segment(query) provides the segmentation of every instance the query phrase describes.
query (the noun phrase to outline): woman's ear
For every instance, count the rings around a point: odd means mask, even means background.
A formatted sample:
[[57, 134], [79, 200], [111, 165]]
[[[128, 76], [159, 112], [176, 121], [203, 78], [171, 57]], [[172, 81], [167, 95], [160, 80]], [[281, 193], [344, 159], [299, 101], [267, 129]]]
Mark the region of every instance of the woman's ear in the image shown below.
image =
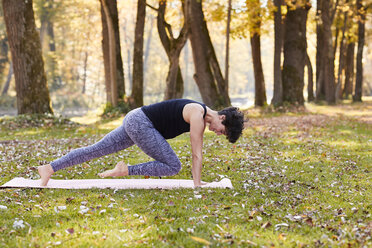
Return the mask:
[[224, 121], [226, 119], [226, 115], [220, 115], [219, 117], [221, 121]]

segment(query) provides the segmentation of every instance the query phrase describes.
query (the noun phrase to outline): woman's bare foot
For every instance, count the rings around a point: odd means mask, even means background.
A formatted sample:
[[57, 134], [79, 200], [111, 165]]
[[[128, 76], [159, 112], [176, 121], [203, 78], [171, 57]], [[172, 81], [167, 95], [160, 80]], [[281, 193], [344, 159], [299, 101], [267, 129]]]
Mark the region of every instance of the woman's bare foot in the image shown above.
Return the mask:
[[127, 176], [128, 174], [128, 166], [122, 161], [121, 161], [117, 163], [114, 169], [108, 170], [102, 173], [97, 174], [99, 175], [99, 176], [104, 178], [105, 177], [114, 177]]
[[51, 165], [49, 164], [41, 166], [38, 167], [38, 172], [41, 178], [41, 186], [46, 186], [51, 176], [54, 172], [54, 171]]

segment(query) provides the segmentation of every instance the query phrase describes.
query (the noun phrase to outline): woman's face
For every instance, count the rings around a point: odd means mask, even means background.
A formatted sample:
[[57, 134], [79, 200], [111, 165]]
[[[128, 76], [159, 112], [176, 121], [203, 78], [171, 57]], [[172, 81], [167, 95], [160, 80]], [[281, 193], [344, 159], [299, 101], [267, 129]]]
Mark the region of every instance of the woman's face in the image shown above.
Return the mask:
[[211, 122], [209, 126], [209, 130], [214, 132], [218, 135], [226, 135], [226, 130], [225, 125], [222, 124], [222, 122], [225, 118], [225, 115], [219, 115], [218, 118], [217, 118]]

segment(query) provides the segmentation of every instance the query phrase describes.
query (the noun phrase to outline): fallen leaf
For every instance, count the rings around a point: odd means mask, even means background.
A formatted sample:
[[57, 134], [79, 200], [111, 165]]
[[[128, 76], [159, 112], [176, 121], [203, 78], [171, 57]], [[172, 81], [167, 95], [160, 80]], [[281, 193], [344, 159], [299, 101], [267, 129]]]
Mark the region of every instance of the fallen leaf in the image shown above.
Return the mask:
[[269, 226], [272, 226], [270, 222], [266, 222], [260, 227], [264, 229], [271, 227]]
[[284, 240], [287, 238], [285, 236], [287, 235], [285, 233], [281, 233], [278, 235], [278, 239], [280, 240]]
[[206, 245], [210, 245], [211, 243], [208, 241], [202, 238], [197, 237], [195, 236], [191, 236], [192, 239], [197, 242], [202, 243]]
[[313, 226], [314, 225], [312, 220], [313, 219], [309, 217], [309, 219], [308, 217], [305, 221], [309, 226]]
[[66, 197], [66, 203], [70, 203], [76, 198], [72, 197], [68, 197], [67, 199]]
[[281, 224], [276, 224], [275, 226], [275, 230], [278, 230], [282, 227], [288, 227], [290, 226], [286, 223], [279, 223]]
[[70, 234], [73, 234], [74, 232], [74, 228], [69, 228], [65, 230], [67, 231], [66, 232]]
[[17, 217], [13, 224], [13, 228], [16, 229], [23, 229], [25, 226], [23, 220], [18, 220]]
[[224, 236], [225, 239], [232, 239], [233, 237], [233, 235], [228, 233], [227, 232]]

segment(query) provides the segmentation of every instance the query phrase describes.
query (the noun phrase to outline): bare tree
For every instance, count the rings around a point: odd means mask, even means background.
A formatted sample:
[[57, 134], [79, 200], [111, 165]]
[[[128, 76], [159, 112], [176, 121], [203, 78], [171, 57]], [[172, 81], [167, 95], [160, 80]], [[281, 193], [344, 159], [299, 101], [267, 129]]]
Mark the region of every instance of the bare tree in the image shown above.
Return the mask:
[[229, 61], [230, 35], [231, 14], [232, 6], [232, 0], [228, 0], [227, 20], [226, 35], [226, 39], [225, 64], [225, 90], [227, 93], [228, 95], [229, 89]]
[[281, 105], [283, 100], [283, 90], [281, 70], [281, 58], [283, 43], [282, 13], [281, 12], [282, 0], [274, 0], [274, 4], [276, 8], [274, 14], [274, 37], [275, 35], [274, 42], [275, 42], [274, 47], [274, 83], [273, 96], [271, 104], [275, 106]]
[[53, 113], [50, 104], [50, 99], [41, 51], [41, 46], [38, 32], [36, 30], [32, 1], [16, 0], [2, 0], [4, 16], [12, 59], [16, 85], [18, 114], [49, 113]]
[[249, 16], [251, 24], [250, 27], [250, 39], [252, 58], [254, 71], [255, 85], [255, 106], [263, 106], [267, 104], [264, 76], [263, 71], [261, 57], [261, 45], [260, 41], [261, 33], [260, 35], [261, 29], [261, 11], [260, 0], [252, 0], [250, 7], [250, 16]]
[[[164, 98], [165, 100], [177, 98], [181, 98], [183, 94], [184, 88], [182, 75], [179, 63], [180, 54], [187, 40], [187, 36], [186, 15], [185, 20], [178, 37], [176, 38], [174, 37], [171, 25], [165, 21], [165, 15], [167, 0], [159, 0], [159, 6], [157, 20], [158, 31], [160, 39], [168, 57], [169, 61], [169, 69], [168, 74], [166, 80], [166, 88]], [[182, 7], [184, 11], [184, 4]]]
[[339, 54], [339, 64], [337, 76], [336, 92], [335, 93], [336, 100], [338, 100], [342, 98], [342, 73], [344, 69], [344, 65], [345, 59], [344, 60], [345, 54], [345, 37], [348, 19], [347, 11], [344, 11], [344, 13], [343, 17], [344, 17], [342, 29], [342, 34], [340, 43]]
[[194, 0], [186, 0], [186, 9], [188, 17], [189, 38], [191, 42], [195, 69], [194, 79], [197, 84], [203, 100], [208, 106], [217, 108], [221, 106], [225, 106], [230, 105], [230, 99], [226, 90], [225, 81], [222, 75], [212, 43], [210, 38], [202, 8], [202, 1]]
[[130, 104], [132, 108], [143, 106], [143, 57], [144, 31], [146, 12], [146, 0], [138, 0], [137, 10], [137, 14], [135, 30], [135, 36], [133, 58], [133, 74], [132, 91], [130, 99]]
[[343, 92], [343, 97], [347, 99], [350, 96], [348, 95], [352, 95], [353, 87], [354, 83], [354, 62], [355, 62], [354, 58], [355, 42], [351, 41], [350, 42], [347, 46], [346, 56], [345, 75], [345, 80]]
[[365, 31], [366, 13], [366, 9], [367, 9], [363, 4], [362, 0], [357, 0], [357, 9], [359, 18], [358, 19], [358, 44], [356, 62], [356, 75], [355, 88], [353, 98], [353, 102], [361, 102], [362, 100], [362, 94], [363, 74], [363, 65], [362, 61], [363, 53], [363, 49], [365, 41]]
[[11, 79], [13, 75], [13, 67], [12, 63], [10, 63], [8, 73], [7, 78], [2, 91], [2, 96], [7, 95], [10, 85]]
[[308, 96], [308, 102], [314, 101], [315, 98], [314, 97], [313, 84], [314, 86], [313, 75], [313, 70], [309, 55], [308, 54], [306, 51], [306, 64], [308, 76], [308, 90], [307, 88]]
[[[106, 84], [107, 100], [115, 107], [117, 106], [119, 97], [119, 90], [122, 95], [121, 99], [124, 94], [124, 79], [121, 56], [120, 53], [120, 41], [118, 42], [116, 41], [119, 40], [119, 31], [117, 15], [117, 7], [116, 0], [101, 0], [102, 23], [103, 29], [102, 28], [103, 37], [102, 44], [105, 63], [105, 74]], [[120, 68], [117, 67], [118, 61], [117, 54], [119, 53], [121, 64]], [[120, 82], [118, 82], [118, 75], [120, 79]], [[119, 44], [119, 48], [117, 45], [117, 42]], [[122, 87], [118, 87], [119, 84]]]
[[323, 0], [317, 0], [316, 24], [317, 41], [316, 50], [316, 99], [317, 101], [324, 100], [325, 98], [325, 85], [324, 81], [323, 62], [324, 31], [323, 24], [321, 18], [322, 8], [322, 4]]
[[304, 85], [304, 68], [306, 61], [306, 50], [307, 46], [306, 35], [306, 28], [307, 14], [310, 7], [309, 0], [302, 4], [299, 0], [298, 2], [292, 2], [292, 4], [287, 6], [287, 13], [285, 21], [284, 50], [284, 58], [282, 75], [283, 79], [283, 100], [292, 104], [296, 104], [303, 105], [304, 103], [303, 91]]
[[[115, 43], [115, 47], [116, 69], [112, 72], [116, 72], [116, 80], [117, 96], [118, 100], [123, 100], [126, 91], [125, 86], [124, 74], [123, 63], [121, 54], [120, 35], [118, 15], [117, 2], [116, 0], [105, 0], [112, 24], [114, 36]], [[110, 71], [111, 71], [110, 64], [110, 49], [109, 45], [110, 43], [108, 29], [108, 23], [104, 8], [101, 0], [101, 10], [102, 32], [102, 46], [104, 62], [105, 76], [106, 87], [107, 95], [107, 102], [111, 102], [110, 98], [112, 90], [110, 86], [111, 82]]]
[[335, 92], [334, 59], [334, 54], [332, 36], [332, 31], [331, 29], [337, 8], [338, 0], [336, 2], [333, 7], [330, 0], [322, 0], [321, 18], [323, 25], [323, 37], [322, 66], [323, 80], [325, 91], [325, 99], [329, 105], [335, 103]]

